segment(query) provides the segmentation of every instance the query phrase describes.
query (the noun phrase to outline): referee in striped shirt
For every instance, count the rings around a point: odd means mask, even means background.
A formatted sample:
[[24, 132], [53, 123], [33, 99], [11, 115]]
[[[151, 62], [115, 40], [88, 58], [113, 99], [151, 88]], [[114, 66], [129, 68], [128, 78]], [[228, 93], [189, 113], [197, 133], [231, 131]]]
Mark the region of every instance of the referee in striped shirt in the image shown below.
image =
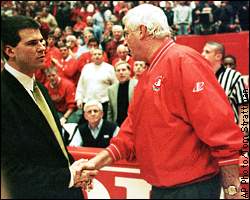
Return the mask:
[[249, 113], [248, 108], [248, 92], [244, 85], [243, 77], [241, 76], [240, 72], [233, 70], [235, 69], [228, 68], [223, 65], [223, 60], [225, 52], [224, 45], [220, 43], [211, 41], [206, 43], [203, 49], [202, 56], [208, 60], [212, 65], [215, 74], [218, 80], [225, 92], [229, 100], [234, 112], [235, 118], [235, 122], [241, 126], [243, 118], [243, 112], [244, 114], [247, 110], [247, 114]]

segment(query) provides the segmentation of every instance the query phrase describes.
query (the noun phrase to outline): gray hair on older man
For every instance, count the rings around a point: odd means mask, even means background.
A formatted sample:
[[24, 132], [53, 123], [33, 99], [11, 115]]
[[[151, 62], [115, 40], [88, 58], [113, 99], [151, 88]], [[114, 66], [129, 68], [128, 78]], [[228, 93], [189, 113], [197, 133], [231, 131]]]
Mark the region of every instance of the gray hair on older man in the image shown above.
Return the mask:
[[167, 36], [171, 36], [171, 29], [168, 24], [167, 18], [165, 14], [162, 10], [161, 8], [154, 6], [150, 4], [142, 4], [128, 11], [126, 15], [124, 16], [123, 21], [124, 24], [128, 24], [129, 29], [134, 30], [138, 29], [140, 25], [142, 25], [146, 26], [148, 31], [153, 37], [158, 38], [163, 38]]
[[100, 109], [99, 110], [103, 111], [103, 107], [101, 103], [97, 100], [95, 99], [91, 99], [87, 101], [84, 105], [84, 110], [83, 108], [84, 112], [87, 110], [87, 107], [92, 106], [96, 106]]

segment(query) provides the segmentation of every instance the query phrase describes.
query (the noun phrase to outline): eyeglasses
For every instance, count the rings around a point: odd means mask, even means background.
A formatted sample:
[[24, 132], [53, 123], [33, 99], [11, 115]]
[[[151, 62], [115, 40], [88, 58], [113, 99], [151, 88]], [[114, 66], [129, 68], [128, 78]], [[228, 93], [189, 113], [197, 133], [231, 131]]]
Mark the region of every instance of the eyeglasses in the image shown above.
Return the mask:
[[93, 113], [91, 112], [95, 113], [99, 113], [100, 111], [96, 109], [91, 110], [85, 111], [89, 114]]

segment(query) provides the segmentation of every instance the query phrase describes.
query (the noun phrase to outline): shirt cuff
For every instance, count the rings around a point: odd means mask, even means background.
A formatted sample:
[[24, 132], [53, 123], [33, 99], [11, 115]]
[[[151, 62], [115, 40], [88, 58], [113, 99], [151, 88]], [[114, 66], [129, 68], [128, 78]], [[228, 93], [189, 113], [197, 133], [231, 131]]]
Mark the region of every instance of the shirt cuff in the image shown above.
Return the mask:
[[71, 176], [70, 182], [68, 188], [69, 188], [73, 187], [74, 183], [74, 177], [73, 172], [71, 168], [69, 168]]
[[231, 158], [233, 159], [221, 160], [218, 162], [219, 166], [232, 165], [237, 164], [235, 165], [239, 165], [239, 158]]

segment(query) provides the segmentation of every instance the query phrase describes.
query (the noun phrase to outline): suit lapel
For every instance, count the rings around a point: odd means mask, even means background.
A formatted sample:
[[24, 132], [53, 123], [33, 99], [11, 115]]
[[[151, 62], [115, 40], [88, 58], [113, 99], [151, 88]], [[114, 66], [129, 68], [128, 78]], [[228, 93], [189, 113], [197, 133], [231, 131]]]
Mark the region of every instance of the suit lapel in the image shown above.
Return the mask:
[[114, 86], [113, 94], [112, 97], [113, 95], [114, 109], [113, 107], [114, 111], [114, 120], [118, 119], [117, 118], [117, 114], [118, 110], [117, 109], [117, 105], [118, 93], [119, 83], [116, 83]]
[[60, 132], [61, 132], [60, 129], [61, 126], [60, 121], [58, 117], [57, 111], [56, 110], [49, 96], [48, 91], [47, 93], [44, 87], [43, 87], [41, 83], [37, 83], [39, 87], [39, 88], [41, 91], [50, 109], [55, 120], [57, 126]]
[[39, 131], [36, 133], [43, 133], [43, 136], [45, 136], [50, 140], [51, 140], [53, 144], [60, 148], [60, 147], [56, 139], [54, 134], [52, 134], [52, 131], [46, 119], [32, 98], [27, 92], [26, 90], [18, 80], [7, 71], [5, 69], [2, 73], [2, 80], [3, 80], [1, 84], [5, 84], [8, 89], [8, 93], [10, 96], [11, 100], [12, 100], [21, 108], [19, 109], [23, 111], [23, 113], [17, 113], [17, 115], [22, 115], [30, 118], [30, 123], [32, 124], [34, 123]]

